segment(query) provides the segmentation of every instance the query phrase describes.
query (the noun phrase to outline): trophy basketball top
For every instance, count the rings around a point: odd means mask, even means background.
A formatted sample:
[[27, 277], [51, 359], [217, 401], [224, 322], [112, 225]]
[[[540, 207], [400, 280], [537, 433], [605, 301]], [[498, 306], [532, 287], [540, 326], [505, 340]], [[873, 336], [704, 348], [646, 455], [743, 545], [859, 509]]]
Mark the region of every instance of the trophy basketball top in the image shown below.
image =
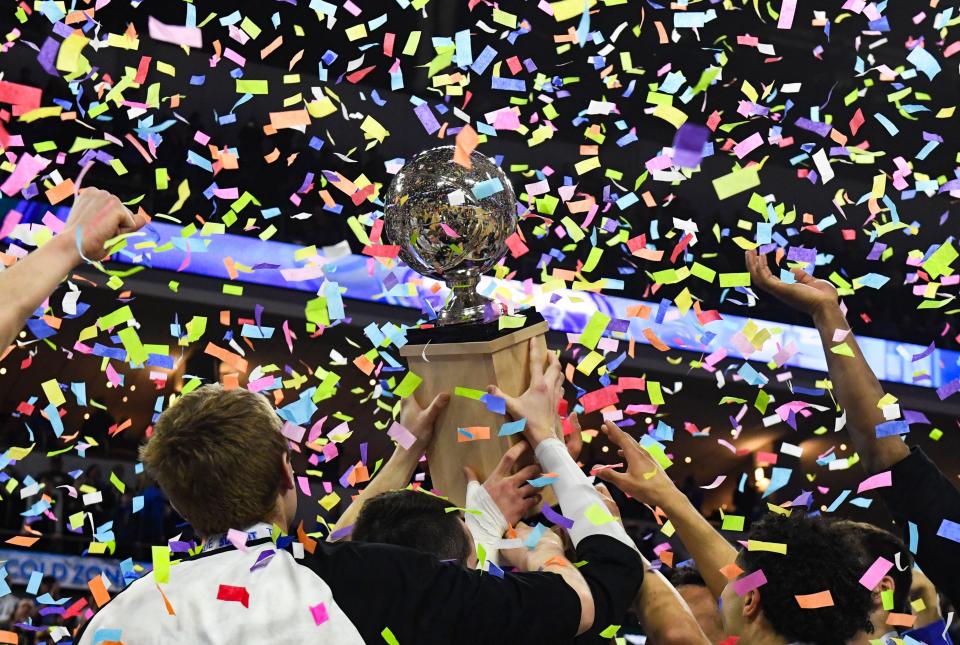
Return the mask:
[[399, 246], [399, 257], [418, 273], [445, 281], [454, 294], [437, 319], [440, 325], [474, 322], [483, 319], [485, 301], [476, 291], [481, 274], [498, 262], [507, 252], [506, 240], [515, 231], [517, 219], [515, 194], [504, 172], [489, 158], [475, 151], [470, 154], [471, 169], [454, 162], [454, 146], [442, 146], [420, 152], [405, 164], [394, 177], [385, 195], [385, 231], [390, 242]]

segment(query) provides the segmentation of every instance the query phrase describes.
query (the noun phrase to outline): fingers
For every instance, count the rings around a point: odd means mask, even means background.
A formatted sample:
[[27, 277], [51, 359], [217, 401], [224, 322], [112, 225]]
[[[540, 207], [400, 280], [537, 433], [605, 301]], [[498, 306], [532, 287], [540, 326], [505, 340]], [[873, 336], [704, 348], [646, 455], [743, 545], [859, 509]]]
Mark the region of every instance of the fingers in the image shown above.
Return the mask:
[[541, 343], [538, 336], [530, 339], [529, 350], [529, 359], [530, 385], [532, 386], [542, 380], [544, 376], [544, 369], [546, 358], [546, 350], [545, 343]]
[[610, 421], [604, 421], [602, 426], [604, 434], [608, 437], [608, 439], [625, 452], [633, 451], [639, 448], [639, 444], [631, 437], [627, 434], [614, 423]]
[[519, 487], [518, 492], [522, 498], [529, 498], [535, 496], [539, 496], [539, 489], [530, 484], [526, 484]]
[[541, 501], [540, 495], [533, 495], [535, 496], [526, 497], [522, 506], [522, 515], [525, 516], [530, 514], [538, 505]]
[[517, 461], [527, 450], [531, 446], [525, 441], [519, 441], [510, 447], [510, 450], [506, 451], [500, 459], [500, 463], [493, 470], [494, 474], [500, 475], [502, 477], [508, 477]]
[[137, 231], [146, 224], [146, 220], [138, 214], [132, 212], [121, 204], [124, 212], [121, 216], [118, 228], [121, 233], [128, 233]]
[[539, 465], [534, 464], [524, 467], [515, 474], [510, 477], [517, 483], [524, 482], [534, 479], [540, 475], [541, 471]]
[[521, 418], [524, 416], [517, 403], [516, 399], [506, 394], [495, 385], [490, 385], [486, 388], [488, 393], [501, 398], [505, 401], [508, 414], [515, 419]]
[[477, 482], [479, 481], [478, 477], [476, 473], [472, 468], [468, 466], [464, 466], [463, 469], [464, 474], [468, 482]]
[[572, 427], [574, 432], [578, 433], [582, 431], [577, 412], [573, 412], [567, 417]]

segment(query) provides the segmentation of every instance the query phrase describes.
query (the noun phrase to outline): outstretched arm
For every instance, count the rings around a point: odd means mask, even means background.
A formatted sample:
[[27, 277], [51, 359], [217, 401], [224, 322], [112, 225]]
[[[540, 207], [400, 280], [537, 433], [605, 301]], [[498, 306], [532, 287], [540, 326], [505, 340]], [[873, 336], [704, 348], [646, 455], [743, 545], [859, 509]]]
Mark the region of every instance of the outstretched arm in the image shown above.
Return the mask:
[[[669, 581], [641, 555], [644, 572], [643, 582], [634, 602], [634, 609], [650, 642], [660, 645], [707, 645], [711, 643], [702, 630], [686, 602]], [[608, 511], [621, 523], [620, 510], [604, 484], [597, 484], [595, 488], [602, 498]]]
[[715, 597], [719, 598], [728, 581], [719, 569], [735, 561], [738, 552], [708, 522], [639, 443], [612, 422], [604, 422], [603, 432], [620, 450], [627, 464], [627, 472], [619, 472], [609, 468], [597, 471], [597, 477], [617, 486], [626, 493], [649, 506], [659, 506], [670, 519], [686, 549], [690, 552], [708, 587]]
[[653, 569], [648, 561], [644, 558], [645, 575], [635, 603], [635, 609], [641, 624], [650, 641], [659, 645], [709, 645], [710, 641], [704, 633], [686, 602], [664, 576], [658, 571]]
[[[839, 405], [847, 412], [847, 424], [852, 442], [868, 471], [874, 473], [886, 470], [909, 455], [909, 449], [898, 435], [877, 438], [875, 427], [886, 420], [877, 404], [884, 395], [882, 387], [863, 355], [839, 305], [837, 291], [828, 281], [815, 279], [800, 268], [792, 270], [796, 282], [789, 284], [781, 281], [771, 273], [765, 256], [760, 256], [754, 251], [747, 251], [746, 262], [753, 284], [770, 293], [788, 305], [811, 316], [819, 333]], [[831, 350], [845, 342], [853, 356], [839, 354]]]
[[4, 294], [4, 306], [0, 308], [0, 351], [12, 343], [25, 322], [32, 314], [82, 260], [78, 246], [78, 230], [84, 257], [97, 261], [106, 256], [105, 243], [116, 236], [138, 230], [145, 223], [143, 219], [132, 213], [111, 193], [92, 188], [81, 191], [72, 208], [64, 229], [48, 242], [0, 273], [0, 293]]
[[442, 392], [425, 408], [420, 408], [415, 399], [411, 396], [402, 401], [399, 421], [416, 439], [409, 449], [397, 444], [393, 454], [381, 470], [353, 500], [350, 505], [334, 525], [331, 535], [339, 530], [353, 525], [365, 503], [381, 493], [406, 488], [433, 434], [434, 424], [439, 413], [449, 402], [449, 393]]

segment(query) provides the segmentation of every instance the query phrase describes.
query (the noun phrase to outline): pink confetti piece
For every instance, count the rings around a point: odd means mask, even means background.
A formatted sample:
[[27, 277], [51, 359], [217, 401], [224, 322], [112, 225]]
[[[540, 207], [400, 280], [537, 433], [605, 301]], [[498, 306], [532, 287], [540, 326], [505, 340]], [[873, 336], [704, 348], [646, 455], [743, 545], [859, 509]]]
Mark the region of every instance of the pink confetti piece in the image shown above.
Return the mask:
[[249, 551], [246, 545], [247, 538], [247, 534], [246, 532], [230, 528], [227, 533], [227, 540], [238, 550], [245, 553]]
[[152, 39], [173, 44], [196, 48], [202, 47], [202, 33], [200, 28], [175, 25], [168, 25], [161, 22], [150, 15], [148, 19], [148, 25], [149, 35]]
[[322, 602], [314, 606], [310, 607], [310, 610], [316, 625], [321, 625], [329, 620], [329, 615], [324, 603]]
[[872, 490], [877, 488], [890, 487], [892, 484], [892, 476], [890, 471], [883, 471], [885, 472], [878, 473], [863, 480], [858, 486], [857, 493], [859, 494], [865, 491]]
[[406, 450], [408, 450], [416, 443], [416, 438], [406, 427], [395, 421], [386, 434], [398, 442], [397, 443]]
[[754, 590], [767, 583], [767, 580], [762, 570], [757, 570], [732, 582], [731, 585], [736, 594], [741, 597], [750, 591]]
[[890, 570], [894, 566], [892, 562], [882, 557], [878, 557], [876, 560], [868, 569], [859, 580], [860, 584], [872, 591], [880, 581]]
[[777, 25], [777, 28], [786, 30], [791, 29], [795, 14], [796, 6], [796, 0], [783, 0]]

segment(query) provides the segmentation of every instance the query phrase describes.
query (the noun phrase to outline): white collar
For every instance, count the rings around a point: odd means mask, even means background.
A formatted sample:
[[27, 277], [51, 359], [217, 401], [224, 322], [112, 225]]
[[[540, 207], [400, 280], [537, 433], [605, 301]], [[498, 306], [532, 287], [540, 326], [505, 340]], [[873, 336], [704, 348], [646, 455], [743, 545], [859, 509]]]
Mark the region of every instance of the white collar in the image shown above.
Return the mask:
[[[247, 542], [264, 538], [271, 538], [273, 527], [270, 523], [264, 522], [259, 522], [242, 531], [245, 535]], [[227, 547], [232, 545], [227, 533], [207, 537], [203, 542], [202, 552], [215, 550]]]

